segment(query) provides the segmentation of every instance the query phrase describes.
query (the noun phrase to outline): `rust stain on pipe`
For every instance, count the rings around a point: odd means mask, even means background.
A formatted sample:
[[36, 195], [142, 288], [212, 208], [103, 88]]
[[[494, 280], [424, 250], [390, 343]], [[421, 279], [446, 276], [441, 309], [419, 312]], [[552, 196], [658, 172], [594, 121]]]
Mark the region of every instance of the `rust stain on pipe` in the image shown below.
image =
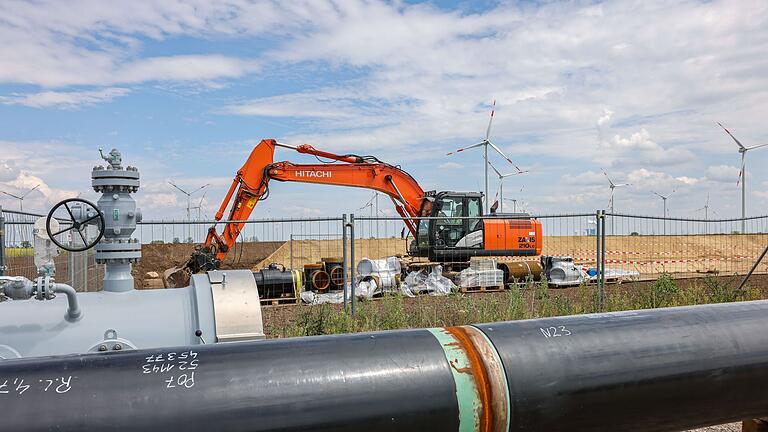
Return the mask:
[[460, 343], [462, 348], [470, 362], [470, 366], [459, 369], [455, 369], [459, 372], [471, 374], [474, 378], [481, 404], [478, 408], [478, 417], [480, 421], [478, 430], [482, 432], [494, 432], [492, 411], [491, 390], [490, 381], [481, 355], [475, 346], [465, 327], [448, 327], [444, 329], [454, 336]]

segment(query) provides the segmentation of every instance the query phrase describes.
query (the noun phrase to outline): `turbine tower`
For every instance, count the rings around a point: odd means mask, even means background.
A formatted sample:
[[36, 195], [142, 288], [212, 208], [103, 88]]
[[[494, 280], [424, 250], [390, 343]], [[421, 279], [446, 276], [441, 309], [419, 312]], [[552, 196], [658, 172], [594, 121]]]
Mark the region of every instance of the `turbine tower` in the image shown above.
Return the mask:
[[487, 214], [489, 210], [489, 188], [488, 167], [489, 163], [488, 154], [488, 146], [492, 148], [508, 162], [517, 169], [518, 173], [522, 173], [522, 170], [519, 169], [509, 157], [505, 155], [503, 151], [493, 143], [491, 142], [490, 137], [492, 122], [494, 117], [496, 101], [494, 99], [492, 106], [490, 117], [484, 140], [478, 143], [447, 153], [448, 156], [474, 148], [482, 146], [484, 150], [485, 187], [485, 213]]
[[502, 174], [489, 160], [488, 164], [493, 170], [497, 175], [499, 179], [499, 183], [498, 198], [502, 212], [503, 212], [503, 199], [504, 201], [503, 192], [503, 182], [506, 177], [513, 176], [529, 172], [527, 171], [521, 171]]
[[4, 194], [16, 199], [19, 200], [20, 209], [23, 213], [23, 200], [33, 191], [37, 189], [42, 185], [38, 184], [24, 193], [20, 195], [17, 195], [3, 191], [0, 191]]
[[667, 206], [667, 200], [671, 195], [675, 193], [675, 192], [674, 188], [667, 196], [663, 195], [654, 191], [651, 192], [656, 195], [662, 199], [663, 201], [663, 233], [666, 234], [666, 230]]
[[696, 212], [704, 210], [705, 228], [705, 234], [708, 234], [708, 219], [710, 203], [710, 196], [708, 193], [706, 201], [703, 207], [695, 210], [698, 211]]
[[768, 146], [768, 143], [746, 147], [740, 141], [734, 137], [732, 133], [719, 122], [717, 124], [734, 140], [738, 147], [738, 150], [741, 155], [741, 167], [737, 183], [737, 187], [741, 181], [742, 191], [741, 197], [742, 211], [742, 233], [745, 232], [746, 205], [745, 166], [745, 159], [747, 151], [763, 147]]

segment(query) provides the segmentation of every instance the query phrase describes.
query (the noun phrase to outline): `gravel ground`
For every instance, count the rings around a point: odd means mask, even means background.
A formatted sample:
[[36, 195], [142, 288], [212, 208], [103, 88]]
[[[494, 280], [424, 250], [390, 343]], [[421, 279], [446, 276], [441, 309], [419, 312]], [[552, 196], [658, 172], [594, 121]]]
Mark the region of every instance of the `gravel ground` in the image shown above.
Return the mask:
[[707, 427], [690, 431], [688, 432], [741, 432], [741, 423], [731, 423], [727, 424]]

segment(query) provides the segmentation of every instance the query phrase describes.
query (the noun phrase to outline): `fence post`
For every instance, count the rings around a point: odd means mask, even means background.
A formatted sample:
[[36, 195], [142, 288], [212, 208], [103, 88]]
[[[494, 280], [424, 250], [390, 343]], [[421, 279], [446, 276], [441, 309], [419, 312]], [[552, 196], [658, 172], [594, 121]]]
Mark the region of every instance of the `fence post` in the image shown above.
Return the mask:
[[289, 263], [290, 269], [294, 270], [293, 261], [293, 233], [291, 233], [289, 237]]
[[602, 225], [601, 234], [601, 246], [600, 251], [601, 255], [600, 259], [601, 263], [601, 271], [600, 275], [601, 279], [600, 288], [600, 294], [599, 301], [600, 299], [599, 310], [600, 312], [604, 312], [605, 304], [605, 261], [606, 245], [605, 241], [606, 233], [606, 211], [602, 209], [601, 214]]
[[75, 276], [76, 272], [75, 271], [75, 253], [67, 250], [68, 270], [69, 283], [71, 287], [76, 287]]
[[347, 245], [347, 215], [343, 213], [342, 218], [342, 262], [343, 260], [342, 269], [343, 281], [342, 285], [343, 291], [343, 307], [345, 312], [347, 311], [348, 303], [348, 296], [346, 288], [347, 287], [348, 277], [347, 273], [348, 269], [347, 264], [348, 259], [347, 252], [348, 254]]
[[354, 213], [350, 213], [350, 223], [349, 221], [350, 231], [350, 268], [351, 300], [350, 298], [351, 306], [351, 313], [354, 317], [356, 310], [356, 304], [355, 263], [355, 220]]
[[4, 215], [2, 211], [2, 206], [0, 206], [0, 276], [4, 276], [6, 268], [5, 259], [5, 219]]
[[89, 268], [89, 255], [90, 249], [85, 251], [81, 252], [83, 256], [83, 292], [88, 292], [88, 286], [89, 282], [88, 278]]
[[596, 288], [598, 292], [597, 306], [599, 310], [600, 309], [602, 293], [601, 284], [601, 271], [602, 273], [601, 264], [601, 218], [600, 211], [596, 209], [595, 216], [595, 221], [596, 253], [595, 260], [596, 258], [596, 276], [595, 280], [596, 284]]

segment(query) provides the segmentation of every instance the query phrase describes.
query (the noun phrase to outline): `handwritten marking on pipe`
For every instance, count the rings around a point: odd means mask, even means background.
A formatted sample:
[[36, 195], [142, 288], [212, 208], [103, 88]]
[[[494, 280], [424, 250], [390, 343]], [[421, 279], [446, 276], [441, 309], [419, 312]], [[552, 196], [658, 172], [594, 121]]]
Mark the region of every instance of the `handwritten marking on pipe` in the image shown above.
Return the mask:
[[177, 388], [188, 389], [194, 387], [195, 383], [195, 371], [199, 366], [198, 353], [192, 349], [180, 352], [171, 352], [155, 354], [145, 357], [145, 361], [141, 366], [141, 373], [161, 375], [162, 381], [165, 385], [165, 389], [172, 389]]
[[570, 336], [573, 333], [565, 327], [567, 326], [562, 325], [562, 326], [541, 327], [540, 330], [544, 337], [548, 339], [549, 338]]
[[23, 378], [10, 378], [8, 379], [0, 378], [0, 396], [5, 395], [11, 395], [20, 396], [29, 390], [43, 392], [49, 392], [57, 394], [64, 394], [70, 391], [72, 387], [73, 376], [69, 376], [55, 377], [38, 380], [37, 385], [32, 381], [27, 381]]

